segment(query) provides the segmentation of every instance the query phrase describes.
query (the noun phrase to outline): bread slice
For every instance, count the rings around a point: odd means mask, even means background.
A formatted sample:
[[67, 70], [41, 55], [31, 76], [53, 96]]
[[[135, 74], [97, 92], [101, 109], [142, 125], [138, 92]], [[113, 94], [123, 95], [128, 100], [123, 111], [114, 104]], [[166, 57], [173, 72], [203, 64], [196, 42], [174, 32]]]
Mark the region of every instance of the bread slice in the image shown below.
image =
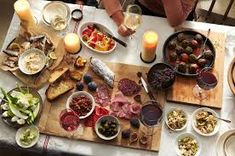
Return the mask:
[[62, 80], [58, 82], [51, 84], [49, 86], [46, 91], [46, 96], [49, 101], [51, 101], [55, 99], [61, 95], [62, 95], [69, 91], [73, 89], [75, 84], [73, 80], [69, 79], [65, 79], [63, 80]]
[[47, 80], [51, 83], [55, 82], [58, 78], [60, 78], [63, 74], [69, 70], [69, 68], [67, 67], [63, 67], [61, 68], [55, 69], [50, 75], [49, 80]]
[[69, 73], [70, 77], [74, 80], [79, 81], [82, 79], [83, 74], [80, 72], [76, 70], [72, 70], [72, 72], [70, 69]]

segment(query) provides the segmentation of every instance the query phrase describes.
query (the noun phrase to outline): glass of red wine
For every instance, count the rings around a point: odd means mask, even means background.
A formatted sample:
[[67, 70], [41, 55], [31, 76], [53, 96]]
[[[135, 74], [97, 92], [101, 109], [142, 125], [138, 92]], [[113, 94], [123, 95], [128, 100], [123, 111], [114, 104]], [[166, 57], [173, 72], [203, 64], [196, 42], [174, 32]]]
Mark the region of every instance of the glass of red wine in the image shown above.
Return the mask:
[[217, 75], [214, 71], [213, 73], [213, 68], [209, 67], [205, 67], [200, 71], [199, 72], [196, 78], [197, 83], [193, 89], [193, 95], [200, 100], [202, 100], [208, 98], [210, 93], [211, 89], [215, 88], [218, 82], [218, 73]]
[[154, 133], [154, 128], [160, 124], [162, 120], [162, 115], [163, 113], [162, 108], [158, 102], [154, 100], [150, 100], [150, 101], [145, 102], [141, 109], [140, 114], [140, 120], [148, 129], [147, 135], [153, 135]]
[[69, 109], [65, 109], [61, 111], [59, 118], [60, 122], [60, 126], [66, 131], [71, 132], [77, 130], [77, 129], [79, 126], [80, 121], [79, 117], [73, 110]]

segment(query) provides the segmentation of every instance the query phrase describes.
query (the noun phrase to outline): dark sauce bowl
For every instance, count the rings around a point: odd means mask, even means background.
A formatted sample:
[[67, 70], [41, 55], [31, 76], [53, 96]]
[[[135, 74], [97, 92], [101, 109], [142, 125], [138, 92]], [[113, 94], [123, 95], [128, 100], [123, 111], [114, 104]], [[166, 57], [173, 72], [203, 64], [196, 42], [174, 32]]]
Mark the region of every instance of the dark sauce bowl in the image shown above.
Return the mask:
[[176, 75], [174, 69], [172, 67], [165, 63], [158, 63], [154, 65], [150, 68], [150, 69], [147, 74], [147, 80], [149, 84], [153, 89], [160, 90], [164, 90], [168, 89], [173, 85], [175, 81], [175, 77]]

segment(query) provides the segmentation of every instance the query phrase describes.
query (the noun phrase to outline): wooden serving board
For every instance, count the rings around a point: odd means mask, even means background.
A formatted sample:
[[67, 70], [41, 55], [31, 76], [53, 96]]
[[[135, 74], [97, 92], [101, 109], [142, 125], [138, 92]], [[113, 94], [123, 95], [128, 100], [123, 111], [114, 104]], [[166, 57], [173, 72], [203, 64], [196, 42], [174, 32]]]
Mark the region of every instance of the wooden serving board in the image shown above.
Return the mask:
[[[155, 151], [159, 151], [160, 142], [161, 134], [161, 125], [155, 128], [154, 129], [153, 136], [149, 137], [148, 145], [144, 146], [138, 143], [130, 144], [129, 140], [121, 139], [121, 132], [117, 138], [111, 141], [106, 141], [99, 139], [94, 130], [90, 127], [84, 127], [83, 125], [81, 129], [81, 127], [72, 135], [68, 132], [61, 128], [59, 122], [59, 116], [61, 111], [65, 108], [65, 104], [67, 99], [71, 94], [74, 90], [62, 96], [55, 101], [51, 102], [46, 101], [44, 106], [45, 106], [43, 111], [38, 125], [41, 133], [57, 136], [65, 137], [75, 139], [89, 141], [99, 143], [108, 144], [125, 147], [131, 148], [148, 150]], [[109, 88], [112, 90], [112, 97], [117, 91], [117, 85], [118, 81], [122, 78], [129, 78], [136, 81], [138, 83], [139, 79], [136, 74], [139, 70], [145, 73], [149, 70], [145, 67], [123, 64], [117, 63], [106, 63], [112, 70], [115, 74], [115, 84], [113, 89]], [[99, 77], [95, 75], [88, 66], [84, 69], [83, 73], [89, 72], [93, 77], [94, 81], [99, 84], [105, 83]], [[154, 93], [161, 105], [164, 105], [165, 101], [165, 93], [158, 93], [158, 95]], [[121, 130], [126, 129], [131, 127], [128, 120], [120, 120], [121, 126]], [[137, 132], [140, 134], [144, 132], [147, 132], [147, 128], [142, 125], [139, 129], [132, 128], [132, 130]], [[142, 87], [140, 94], [143, 102], [149, 99], [143, 88]], [[128, 97], [129, 101], [133, 101], [133, 97]], [[105, 107], [108, 109], [110, 108]]]
[[[179, 76], [176, 77], [176, 80], [172, 88], [168, 91], [167, 96], [167, 101], [168, 101], [187, 104], [191, 105], [195, 105], [209, 107], [222, 109], [223, 86], [224, 66], [225, 46], [225, 34], [221, 33], [215, 32], [212, 30], [210, 34], [209, 38], [212, 42], [215, 48], [216, 54], [215, 62], [214, 65], [214, 69], [217, 74], [218, 72], [218, 82], [217, 86], [213, 89], [211, 91], [209, 98], [200, 101], [199, 99], [195, 98], [192, 92], [193, 88], [196, 84], [196, 78]], [[208, 33], [203, 31], [202, 31], [198, 31], [205, 35]]]
[[[50, 74], [51, 69], [52, 70], [59, 65], [63, 58], [63, 57], [66, 53], [64, 46], [63, 39], [60, 37], [54, 32], [49, 29], [49, 30], [42, 25], [38, 25], [37, 28], [32, 28], [29, 30], [28, 31], [33, 34], [35, 35], [44, 34], [49, 38], [54, 45], [55, 49], [55, 51], [54, 51], [57, 57], [57, 59], [53, 64], [52, 66], [48, 68], [44, 68], [42, 71], [37, 74], [33, 75], [27, 75], [23, 73], [18, 69], [14, 71], [8, 71], [11, 73], [15, 76], [21, 81], [28, 86], [34, 88], [38, 89], [42, 87], [46, 84]], [[2, 63], [6, 58], [7, 56], [5, 53], [1, 52], [0, 55], [0, 68], [4, 70], [4, 66], [3, 68]], [[17, 43], [22, 43], [22, 41], [19, 36], [18, 38], [16, 35], [16, 41], [13, 41]], [[20, 28], [19, 34], [23, 34], [25, 30], [22, 28]]]

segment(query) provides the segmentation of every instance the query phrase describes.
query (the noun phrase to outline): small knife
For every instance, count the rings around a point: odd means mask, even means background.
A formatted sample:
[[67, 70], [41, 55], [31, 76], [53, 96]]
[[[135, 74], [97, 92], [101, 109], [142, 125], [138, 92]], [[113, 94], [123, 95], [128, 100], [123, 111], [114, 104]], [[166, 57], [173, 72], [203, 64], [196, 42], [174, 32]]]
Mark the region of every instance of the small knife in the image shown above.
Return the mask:
[[102, 28], [100, 27], [96, 24], [92, 25], [98, 30], [105, 34], [107, 36], [111, 38], [120, 44], [125, 47], [127, 47], [127, 44], [121, 40], [112, 35], [106, 31]]
[[147, 84], [145, 80], [143, 79], [142, 74], [141, 72], [138, 72], [137, 75], [139, 77], [142, 84], [145, 90], [145, 91], [149, 96], [151, 100], [155, 100], [156, 102], [156, 100], [152, 93], [149, 89]]

